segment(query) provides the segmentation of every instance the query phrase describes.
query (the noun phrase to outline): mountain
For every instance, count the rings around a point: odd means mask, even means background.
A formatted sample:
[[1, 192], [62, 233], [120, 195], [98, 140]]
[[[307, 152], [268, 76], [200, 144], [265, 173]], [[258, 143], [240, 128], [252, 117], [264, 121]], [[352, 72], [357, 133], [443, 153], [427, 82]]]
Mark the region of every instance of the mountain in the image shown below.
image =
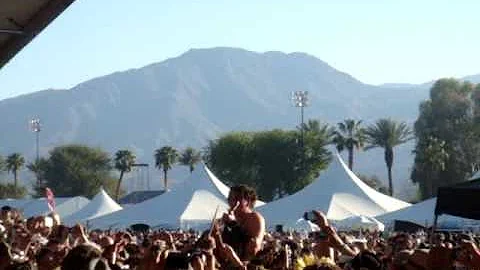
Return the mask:
[[480, 74], [475, 74], [477, 75], [473, 75], [467, 76], [462, 78], [463, 80], [468, 81], [472, 83], [480, 83]]
[[[379, 87], [392, 88], [397, 88], [401, 89], [403, 88], [430, 89], [433, 85], [435, 83], [435, 79], [431, 81], [420, 84], [399, 83], [386, 83], [379, 85]], [[475, 84], [480, 83], [480, 74], [475, 74], [477, 75], [471, 75], [459, 78], [459, 80], [466, 81], [468, 81]]]
[[[387, 116], [413, 124], [417, 116], [419, 103], [428, 97], [428, 89], [413, 87], [396, 88], [368, 85], [308, 54], [273, 52], [259, 53], [233, 48], [213, 48], [209, 49], [193, 49], [179, 56], [162, 62], [93, 79], [66, 90], [47, 90], [0, 101], [0, 132], [3, 136], [0, 153], [5, 155], [15, 151], [24, 153], [30, 160], [35, 154], [35, 138], [28, 128], [28, 121], [34, 117], [40, 117], [43, 127], [40, 136], [41, 154], [45, 155], [53, 146], [74, 142], [100, 146], [112, 152], [125, 147], [133, 149], [142, 162], [153, 163], [153, 150], [167, 144], [180, 148], [187, 146], [202, 147], [211, 139], [224, 132], [235, 130], [254, 130], [274, 128], [293, 128], [299, 124], [299, 110], [292, 105], [290, 98], [293, 90], [309, 90], [310, 107], [305, 108], [305, 119], [315, 118], [334, 124], [346, 118], [362, 119], [366, 124]], [[381, 149], [357, 154], [356, 170], [367, 175], [376, 174], [386, 180], [386, 172]], [[411, 153], [413, 143], [395, 149], [394, 178], [405, 183], [413, 160]], [[153, 187], [161, 182], [156, 180]]]

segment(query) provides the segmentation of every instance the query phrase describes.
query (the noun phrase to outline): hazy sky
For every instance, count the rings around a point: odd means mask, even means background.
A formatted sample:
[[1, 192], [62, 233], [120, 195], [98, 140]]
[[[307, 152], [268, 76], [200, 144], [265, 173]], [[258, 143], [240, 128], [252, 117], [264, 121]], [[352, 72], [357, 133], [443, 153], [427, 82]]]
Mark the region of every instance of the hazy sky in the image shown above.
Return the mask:
[[277, 0], [205, 0], [201, 1], [163, 0], [78, 0], [0, 71], [0, 99], [49, 88], [68, 88], [88, 79], [118, 71], [139, 67], [168, 58], [177, 56], [191, 48], [203, 48], [221, 46], [231, 46], [262, 52], [271, 50], [289, 52], [299, 51], [311, 54], [366, 83], [377, 84], [388, 82], [419, 83], [446, 76], [462, 76], [480, 73], [480, 15], [480, 1], [410, 1], [366, 0], [336, 1], [305, 0], [301, 1]]

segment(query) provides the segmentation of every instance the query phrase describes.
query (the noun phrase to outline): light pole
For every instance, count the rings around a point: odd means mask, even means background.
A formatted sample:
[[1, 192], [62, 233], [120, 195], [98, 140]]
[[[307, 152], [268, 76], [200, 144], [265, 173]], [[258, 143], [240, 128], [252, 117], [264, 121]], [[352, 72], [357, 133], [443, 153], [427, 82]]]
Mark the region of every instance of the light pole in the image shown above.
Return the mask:
[[304, 141], [304, 107], [306, 107], [309, 105], [308, 102], [308, 91], [293, 91], [292, 94], [292, 100], [294, 103], [295, 107], [299, 107], [301, 112], [301, 123], [300, 127], [301, 135], [301, 139], [302, 159], [302, 170], [306, 169], [305, 168], [304, 163], [305, 156]]
[[31, 131], [36, 133], [36, 160], [38, 163], [39, 157], [39, 134], [41, 130], [41, 128], [40, 119], [36, 118], [30, 121], [30, 125]]
[[301, 131], [301, 145], [303, 149], [304, 139], [304, 107], [308, 106], [308, 91], [295, 91], [293, 92], [292, 93], [292, 102], [293, 100], [295, 106], [300, 108], [301, 112], [301, 127], [300, 125]]

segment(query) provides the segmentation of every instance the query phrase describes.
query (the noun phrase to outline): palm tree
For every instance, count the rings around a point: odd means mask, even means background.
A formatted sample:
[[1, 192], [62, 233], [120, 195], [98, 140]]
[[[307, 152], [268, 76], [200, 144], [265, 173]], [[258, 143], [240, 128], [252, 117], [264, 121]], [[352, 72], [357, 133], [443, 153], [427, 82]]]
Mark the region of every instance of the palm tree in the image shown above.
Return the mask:
[[337, 124], [337, 129], [334, 134], [333, 144], [334, 143], [338, 151], [341, 152], [346, 149], [348, 152], [348, 166], [351, 171], [353, 169], [354, 151], [355, 149], [359, 150], [359, 149], [363, 148], [365, 140], [365, 135], [364, 130], [361, 126], [362, 120], [357, 121], [352, 119], [347, 119]]
[[426, 176], [424, 182], [424, 188], [422, 191], [424, 198], [428, 198], [432, 197], [436, 195], [436, 189], [439, 187], [435, 185], [435, 180], [441, 172], [445, 171], [446, 164], [449, 158], [449, 154], [446, 149], [446, 142], [437, 138], [433, 136], [428, 136], [425, 141], [426, 146], [421, 152], [414, 149], [414, 152], [422, 158], [425, 166], [427, 166], [426, 172]]
[[200, 152], [191, 147], [187, 147], [181, 155], [179, 160], [180, 164], [187, 166], [189, 166], [190, 173], [194, 172], [195, 166], [196, 164], [201, 161], [201, 156]]
[[25, 159], [23, 157], [20, 153], [13, 153], [7, 157], [6, 163], [6, 167], [8, 172], [12, 172], [14, 176], [14, 185], [16, 189], [17, 187], [18, 181], [17, 174], [18, 176], [18, 171], [22, 168], [25, 163]]
[[0, 155], [0, 172], [2, 172], [6, 169], [5, 166], [6, 165], [5, 162], [5, 158], [4, 160], [3, 156]]
[[367, 127], [365, 131], [366, 139], [368, 145], [366, 148], [367, 150], [378, 147], [384, 148], [385, 151], [384, 155], [385, 161], [387, 167], [389, 184], [389, 194], [393, 195], [392, 171], [393, 161], [394, 156], [393, 149], [394, 147], [404, 143], [412, 139], [412, 131], [405, 122], [397, 122], [391, 119], [379, 119], [376, 123], [372, 125]]
[[167, 174], [168, 172], [177, 161], [178, 157], [178, 154], [176, 149], [170, 146], [165, 146], [161, 148], [156, 150], [154, 155], [155, 159], [155, 165], [158, 169], [162, 169], [164, 173], [164, 187], [165, 191], [166, 191], [168, 187], [167, 178]]
[[115, 195], [115, 200], [118, 201], [120, 190], [121, 183], [125, 172], [126, 173], [127, 173], [131, 171], [133, 166], [135, 163], [136, 156], [130, 151], [128, 150], [120, 150], [115, 153], [114, 164], [115, 169], [117, 169], [120, 173], [120, 175], [117, 183]]
[[48, 160], [42, 157], [42, 158], [39, 159], [29, 163], [26, 165], [27, 169], [31, 171], [35, 176], [37, 180], [37, 187], [39, 187], [39, 189], [42, 185], [42, 179], [43, 181], [45, 171], [48, 164]]
[[303, 129], [307, 135], [309, 133], [323, 138], [327, 140], [329, 144], [335, 132], [334, 129], [329, 124], [321, 122], [317, 120], [315, 120], [309, 119], [308, 122], [303, 124]]

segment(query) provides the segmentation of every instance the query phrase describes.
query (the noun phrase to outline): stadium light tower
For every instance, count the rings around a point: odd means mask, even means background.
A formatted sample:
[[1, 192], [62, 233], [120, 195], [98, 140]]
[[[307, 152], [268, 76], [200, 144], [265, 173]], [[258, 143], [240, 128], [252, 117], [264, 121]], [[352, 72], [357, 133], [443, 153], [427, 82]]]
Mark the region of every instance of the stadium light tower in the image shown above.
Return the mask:
[[31, 131], [36, 133], [36, 160], [38, 163], [39, 157], [39, 134], [41, 130], [41, 128], [40, 119], [36, 118], [30, 121], [30, 127]]
[[308, 91], [296, 91], [292, 92], [292, 100], [294, 103], [295, 107], [299, 107], [301, 111], [301, 123], [300, 127], [301, 133], [301, 142], [302, 152], [304, 149], [304, 107], [307, 107], [309, 104], [308, 95]]

